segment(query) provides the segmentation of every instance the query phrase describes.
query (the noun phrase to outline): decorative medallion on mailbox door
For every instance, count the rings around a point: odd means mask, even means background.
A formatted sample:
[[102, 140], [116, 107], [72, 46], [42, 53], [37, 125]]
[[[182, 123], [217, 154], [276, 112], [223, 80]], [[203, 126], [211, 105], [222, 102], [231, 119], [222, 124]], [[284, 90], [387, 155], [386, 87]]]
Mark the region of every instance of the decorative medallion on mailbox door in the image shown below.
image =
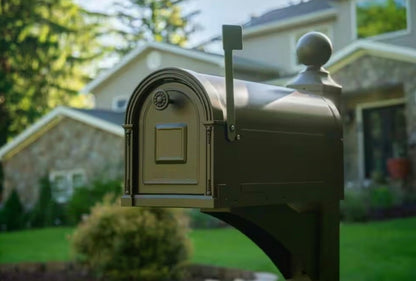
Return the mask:
[[153, 97], [153, 102], [157, 110], [163, 110], [168, 106], [169, 102], [169, 97], [167, 93], [164, 91], [160, 90], [156, 92]]

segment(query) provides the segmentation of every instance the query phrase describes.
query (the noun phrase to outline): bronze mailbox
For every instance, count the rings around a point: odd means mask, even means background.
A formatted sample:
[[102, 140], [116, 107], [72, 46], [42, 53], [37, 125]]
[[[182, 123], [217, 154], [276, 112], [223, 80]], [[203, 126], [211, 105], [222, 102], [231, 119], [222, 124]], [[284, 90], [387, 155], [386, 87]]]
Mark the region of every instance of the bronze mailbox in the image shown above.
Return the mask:
[[251, 82], [235, 80], [235, 125], [236, 139], [230, 143], [226, 136], [227, 117], [226, 106], [225, 79], [180, 69], [169, 68], [157, 71], [146, 78], [135, 91], [129, 103], [126, 118], [127, 141], [126, 154], [130, 156], [126, 171], [128, 196], [123, 199], [123, 205], [130, 205], [211, 208], [220, 208], [320, 200], [324, 197], [337, 194], [339, 199], [342, 193], [342, 148], [342, 125], [338, 111], [333, 102], [321, 96], [308, 92]]
[[[287, 88], [232, 79], [232, 49], [242, 48], [236, 41], [241, 40], [241, 28], [227, 25], [224, 29], [226, 77], [212, 76], [178, 68], [168, 68], [156, 71], [145, 78], [134, 91], [127, 107], [125, 126], [126, 137], [125, 148], [125, 191], [121, 201], [123, 206], [182, 207], [198, 208], [233, 225], [250, 238], [270, 257], [285, 277], [300, 281], [305, 275], [313, 280], [330, 281], [339, 280], [339, 200], [343, 198], [343, 151], [341, 118], [337, 107], [341, 90], [322, 66], [329, 59], [332, 49], [330, 41], [323, 34], [311, 33], [302, 37], [297, 46], [298, 57], [307, 67]], [[235, 40], [228, 44], [227, 36]]]

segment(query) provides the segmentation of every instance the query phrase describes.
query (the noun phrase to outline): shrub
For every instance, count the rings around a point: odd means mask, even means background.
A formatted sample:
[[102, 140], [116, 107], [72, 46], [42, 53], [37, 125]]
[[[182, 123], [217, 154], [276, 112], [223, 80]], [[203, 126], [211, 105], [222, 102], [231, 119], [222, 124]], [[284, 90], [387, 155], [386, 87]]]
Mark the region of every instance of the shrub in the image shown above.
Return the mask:
[[1, 162], [0, 163], [0, 202], [2, 202], [2, 199], [4, 187], [4, 175], [3, 166]]
[[372, 187], [369, 189], [370, 205], [372, 209], [385, 209], [400, 205], [403, 201], [403, 193], [399, 188], [395, 188], [386, 186], [380, 186], [376, 187]]
[[344, 221], [366, 221], [370, 219], [378, 219], [382, 218], [388, 214], [388, 211], [400, 206], [408, 202], [407, 196], [401, 188], [397, 187], [392, 187], [385, 185], [374, 185], [367, 188], [351, 188], [345, 190], [345, 196], [343, 201], [341, 201], [341, 216]]
[[21, 202], [18, 194], [15, 188], [5, 202], [3, 207], [0, 213], [0, 225], [8, 230], [18, 230], [24, 228], [26, 223], [25, 218], [25, 214], [23, 206]]
[[112, 180], [110, 181], [97, 181], [93, 183], [90, 187], [80, 187], [75, 189], [73, 194], [67, 205], [67, 218], [69, 223], [73, 224], [77, 224], [81, 219], [83, 215], [90, 213], [90, 209], [97, 203], [101, 201], [105, 195], [110, 193], [115, 195], [120, 196], [122, 191], [121, 180]]
[[154, 281], [178, 279], [183, 273], [183, 265], [188, 255], [188, 242], [184, 226], [180, 224], [177, 218], [181, 214], [176, 214], [169, 210], [165, 209], [130, 208], [120, 207], [116, 204], [103, 203], [94, 207], [88, 219], [81, 223], [72, 236], [72, 247], [76, 260], [100, 276], [113, 280], [129, 280]]
[[32, 227], [43, 227], [55, 225], [64, 224], [65, 222], [65, 213], [64, 206], [58, 203], [52, 198], [52, 194], [51, 185], [47, 177], [43, 177], [40, 181], [40, 185], [39, 194], [38, 200], [29, 215], [29, 222]]
[[369, 216], [369, 211], [370, 209], [368, 197], [368, 189], [358, 188], [351, 188], [345, 190], [345, 194], [344, 199], [341, 203], [341, 218], [345, 221], [364, 221], [368, 220]]
[[403, 204], [410, 205], [416, 204], [416, 191], [412, 190], [407, 190], [403, 195]]

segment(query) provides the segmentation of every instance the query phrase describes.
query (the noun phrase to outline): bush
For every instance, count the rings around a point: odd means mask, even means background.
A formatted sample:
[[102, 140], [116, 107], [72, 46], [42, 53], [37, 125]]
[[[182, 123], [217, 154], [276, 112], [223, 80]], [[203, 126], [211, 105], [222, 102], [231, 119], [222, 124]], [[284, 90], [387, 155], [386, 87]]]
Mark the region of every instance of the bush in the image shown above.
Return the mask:
[[345, 190], [345, 197], [343, 201], [341, 201], [341, 218], [346, 221], [366, 221], [372, 219], [379, 219], [386, 215], [388, 211], [394, 209], [392, 208], [403, 206], [408, 200], [403, 190], [397, 187], [392, 187], [385, 185], [375, 185], [367, 188], [351, 188]]
[[83, 215], [90, 213], [90, 209], [97, 203], [102, 201], [103, 197], [107, 194], [114, 194], [120, 196], [122, 191], [121, 180], [104, 181], [97, 181], [93, 183], [91, 187], [80, 187], [75, 189], [73, 194], [67, 205], [67, 219], [70, 224], [76, 224], [81, 221]]
[[372, 209], [385, 209], [400, 205], [403, 201], [403, 193], [399, 188], [395, 188], [386, 186], [381, 186], [377, 187], [372, 187], [369, 189], [370, 205]]
[[4, 187], [4, 175], [3, 166], [1, 162], [0, 163], [0, 202], [1, 204], [3, 197], [2, 199]]
[[154, 281], [178, 279], [183, 273], [183, 265], [188, 256], [188, 239], [185, 232], [186, 228], [179, 223], [178, 217], [183, 216], [166, 209], [127, 208], [117, 206], [120, 204], [110, 204], [106, 203], [95, 206], [87, 220], [81, 223], [73, 234], [72, 245], [76, 260], [100, 276], [113, 280], [129, 280]]
[[7, 231], [13, 230], [17, 230], [21, 229], [25, 227], [26, 222], [25, 218], [26, 218], [23, 206], [21, 202], [18, 194], [15, 188], [5, 202], [3, 207], [0, 213], [0, 224], [3, 228], [5, 227]]
[[29, 222], [32, 227], [43, 227], [64, 224], [65, 222], [65, 213], [64, 206], [60, 204], [53, 200], [52, 195], [51, 185], [47, 177], [45, 177], [40, 180], [40, 184], [39, 195], [38, 200], [29, 215]]
[[368, 197], [368, 189], [358, 188], [353, 188], [349, 189], [346, 189], [344, 199], [341, 203], [341, 216], [342, 220], [347, 221], [367, 221], [369, 217], [369, 211], [370, 209]]

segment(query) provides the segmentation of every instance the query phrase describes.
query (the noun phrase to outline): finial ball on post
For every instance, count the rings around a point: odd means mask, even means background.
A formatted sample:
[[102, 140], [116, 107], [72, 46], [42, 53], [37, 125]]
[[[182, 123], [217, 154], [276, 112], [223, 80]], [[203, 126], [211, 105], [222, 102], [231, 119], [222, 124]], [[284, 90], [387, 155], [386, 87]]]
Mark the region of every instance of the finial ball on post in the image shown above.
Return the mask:
[[333, 48], [330, 40], [325, 34], [318, 32], [309, 32], [301, 37], [297, 42], [296, 51], [298, 62], [307, 66], [314, 66], [319, 68], [325, 64], [329, 59], [331, 57]]

